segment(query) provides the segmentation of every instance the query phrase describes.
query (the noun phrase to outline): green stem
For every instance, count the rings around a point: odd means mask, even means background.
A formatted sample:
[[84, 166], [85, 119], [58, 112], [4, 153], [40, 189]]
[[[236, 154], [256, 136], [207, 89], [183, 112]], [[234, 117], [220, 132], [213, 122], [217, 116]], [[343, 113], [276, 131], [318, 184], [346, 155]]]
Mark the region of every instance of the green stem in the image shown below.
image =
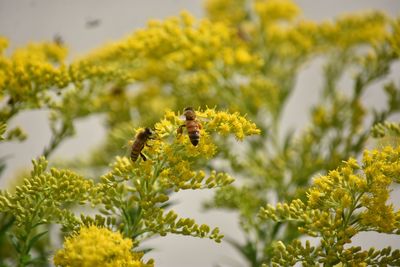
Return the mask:
[[130, 216], [128, 210], [128, 208], [126, 207], [125, 207], [121, 208], [121, 209], [124, 221], [125, 226], [124, 227], [124, 231], [126, 236], [130, 236], [130, 229], [131, 221]]
[[[135, 214], [135, 218], [132, 220], [129, 213], [128, 215], [124, 210], [124, 217], [126, 218], [128, 225], [128, 229], [127, 236], [134, 239], [140, 235], [144, 233], [150, 231], [147, 229], [140, 229], [140, 223], [143, 218], [143, 211], [142, 206], [138, 205], [137, 211]], [[144, 179], [144, 190], [143, 194], [139, 194], [140, 199], [139, 202], [143, 199], [147, 197], [147, 194], [152, 192], [154, 189], [153, 190], [153, 185], [157, 179], [157, 178], [165, 163], [165, 160], [157, 163], [154, 169], [153, 176], [150, 180], [146, 179]]]
[[60, 130], [55, 132], [52, 137], [50, 144], [45, 148], [42, 154], [45, 158], [48, 158], [55, 150], [65, 138], [66, 137], [69, 135], [68, 132], [70, 130], [68, 126], [64, 121]]
[[344, 225], [343, 223], [343, 228], [346, 228], [349, 224], [349, 222], [353, 213], [358, 207], [358, 202], [364, 194], [363, 192], [358, 196], [357, 196], [350, 209], [346, 217], [345, 218]]
[[30, 236], [32, 232], [32, 230], [37, 226], [41, 224], [39, 223], [34, 223], [37, 214], [40, 206], [45, 199], [41, 198], [37, 203], [34, 209], [34, 211], [31, 217], [31, 219], [26, 222], [25, 227], [25, 233], [19, 238], [18, 238], [20, 242], [22, 247], [20, 250], [18, 262], [18, 267], [22, 267], [26, 266], [30, 259], [30, 249], [29, 245], [30, 241]]

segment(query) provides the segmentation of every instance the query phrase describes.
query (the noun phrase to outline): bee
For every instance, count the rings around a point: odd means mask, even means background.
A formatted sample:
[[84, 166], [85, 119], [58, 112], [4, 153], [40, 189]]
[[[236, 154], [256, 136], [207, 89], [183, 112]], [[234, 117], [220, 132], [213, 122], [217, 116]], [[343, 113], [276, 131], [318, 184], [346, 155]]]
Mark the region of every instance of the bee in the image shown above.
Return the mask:
[[101, 20], [96, 18], [88, 18], [86, 21], [85, 25], [87, 29], [88, 28], [89, 29], [90, 28], [94, 28], [98, 27], [101, 23]]
[[179, 126], [178, 131], [177, 129], [178, 134], [182, 134], [183, 128], [184, 127], [186, 127], [191, 143], [195, 146], [197, 146], [199, 142], [200, 138], [200, 130], [202, 127], [200, 123], [196, 118], [196, 114], [193, 108], [192, 107], [188, 107], [184, 109], [184, 113], [183, 114], [185, 118], [185, 124]]
[[146, 129], [138, 133], [132, 145], [131, 150], [130, 157], [133, 162], [135, 162], [138, 158], [139, 154], [141, 156], [144, 161], [146, 161], [146, 159], [145, 155], [141, 152], [146, 144], [147, 141], [152, 138], [153, 133], [150, 128], [144, 128]]
[[62, 36], [58, 33], [53, 36], [53, 41], [56, 45], [61, 46], [65, 45], [64, 44], [64, 41]]

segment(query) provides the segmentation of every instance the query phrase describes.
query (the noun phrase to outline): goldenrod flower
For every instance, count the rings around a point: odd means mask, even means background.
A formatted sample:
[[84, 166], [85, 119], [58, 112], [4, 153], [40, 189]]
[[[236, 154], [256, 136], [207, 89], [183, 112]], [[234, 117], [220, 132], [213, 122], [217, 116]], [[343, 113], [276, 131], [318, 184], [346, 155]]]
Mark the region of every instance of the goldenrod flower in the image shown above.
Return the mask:
[[[261, 209], [260, 217], [267, 218], [277, 221], [296, 221], [301, 223], [300, 231], [314, 237], [320, 237], [320, 244], [311, 250], [324, 252], [320, 254], [316, 254], [309, 260], [315, 262], [323, 258], [325, 262], [338, 263], [338, 262], [354, 264], [358, 266], [365, 266], [365, 263], [378, 264], [382, 261], [375, 257], [380, 253], [373, 254], [356, 247], [344, 249], [344, 245], [352, 242], [352, 238], [358, 233], [364, 231], [375, 231], [393, 234], [397, 233], [399, 215], [400, 211], [395, 209], [392, 204], [388, 204], [390, 185], [397, 181], [400, 174], [400, 148], [385, 147], [381, 150], [365, 151], [361, 167], [353, 157], [344, 163], [341, 167], [315, 179], [312, 187], [307, 191], [307, 202], [297, 199], [289, 203], [278, 203], [275, 208], [269, 205]], [[302, 260], [304, 256], [312, 256], [309, 252], [310, 247], [306, 249], [300, 241], [296, 240], [284, 247], [279, 247], [275, 253], [275, 261], [284, 265], [288, 262], [292, 264]], [[398, 251], [391, 254], [390, 261], [397, 262], [399, 258]], [[390, 254], [390, 248], [381, 250], [381, 255]], [[381, 260], [387, 264], [386, 259]]]
[[298, 15], [300, 11], [297, 5], [293, 1], [289, 0], [256, 0], [254, 6], [255, 10], [260, 17], [262, 21], [266, 24], [280, 20], [285, 20], [289, 21], [293, 19]]
[[130, 267], [149, 267], [153, 266], [152, 261], [148, 264], [144, 264], [142, 260], [142, 253], [138, 253], [132, 252], [132, 240], [123, 238], [121, 234], [117, 232], [113, 232], [106, 228], [101, 228], [94, 226], [87, 227], [82, 227], [79, 232], [79, 233], [66, 238], [63, 248], [57, 251], [54, 257], [54, 264], [57, 266], [70, 266], [93, 267], [97, 266], [114, 267], [119, 267], [123, 266]]
[[[193, 219], [180, 218], [172, 211], [166, 212], [160, 204], [169, 201], [169, 194], [173, 191], [217, 188], [231, 184], [235, 180], [225, 172], [219, 172], [212, 170], [207, 173], [203, 169], [198, 169], [199, 163], [215, 157], [218, 152], [218, 147], [214, 139], [216, 134], [233, 135], [240, 141], [247, 136], [259, 134], [259, 130], [254, 123], [237, 113], [224, 112], [213, 109], [196, 110], [200, 131], [200, 140], [197, 146], [192, 145], [186, 128], [182, 133], [178, 133], [178, 129], [186, 122], [176, 113], [167, 110], [163, 119], [154, 125], [154, 138], [148, 141], [142, 151], [147, 157], [147, 161], [139, 160], [133, 163], [128, 157], [116, 157], [115, 161], [111, 166], [111, 171], [101, 177], [101, 181], [97, 184], [92, 203], [104, 206], [103, 213], [107, 214], [114, 213], [118, 210], [125, 214], [128, 208], [140, 213], [140, 221], [136, 221], [136, 214], [134, 219], [125, 219], [128, 215], [124, 215], [124, 222], [116, 226], [125, 234], [131, 236], [138, 232], [137, 240], [156, 234], [163, 236], [169, 233], [188, 235], [202, 238], [207, 237], [220, 243], [222, 236], [217, 228], [212, 229], [205, 225], [197, 225]], [[220, 130], [223, 124], [229, 126], [224, 130]], [[140, 132], [144, 128], [138, 128], [135, 132]], [[100, 220], [100, 225], [104, 225], [104, 220]]]
[[8, 47], [8, 42], [7, 38], [6, 38], [2, 36], [0, 36], [0, 54], [2, 54], [4, 50]]
[[205, 8], [208, 15], [213, 21], [221, 21], [229, 24], [236, 25], [242, 22], [246, 19], [246, 0], [207, 0], [205, 3]]

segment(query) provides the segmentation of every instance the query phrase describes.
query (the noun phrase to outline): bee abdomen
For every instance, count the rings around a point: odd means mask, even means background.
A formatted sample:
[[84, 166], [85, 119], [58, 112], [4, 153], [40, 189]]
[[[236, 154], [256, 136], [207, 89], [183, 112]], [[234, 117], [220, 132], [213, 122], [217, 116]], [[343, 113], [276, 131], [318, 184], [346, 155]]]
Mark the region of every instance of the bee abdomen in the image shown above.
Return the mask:
[[189, 138], [191, 142], [194, 146], [197, 146], [199, 142], [200, 138], [200, 133], [197, 131], [189, 133]]
[[138, 151], [132, 150], [130, 156], [131, 160], [134, 162], [137, 160], [140, 152]]
[[141, 140], [137, 139], [139, 140], [135, 140], [134, 144], [132, 146], [131, 152], [130, 156], [132, 161], [135, 162], [138, 158], [144, 146], [144, 144]]

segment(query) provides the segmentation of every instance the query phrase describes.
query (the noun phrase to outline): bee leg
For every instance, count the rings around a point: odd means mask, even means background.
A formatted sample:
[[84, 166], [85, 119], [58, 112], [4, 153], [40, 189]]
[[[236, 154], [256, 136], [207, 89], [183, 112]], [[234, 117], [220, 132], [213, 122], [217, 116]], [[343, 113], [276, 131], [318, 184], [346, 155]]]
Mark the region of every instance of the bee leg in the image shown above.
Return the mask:
[[144, 154], [140, 153], [141, 158], [145, 161], [147, 160], [147, 159]]
[[180, 128], [177, 129], [177, 133], [180, 134], [184, 133], [183, 132], [183, 127], [187, 126], [184, 124], [178, 127]]
[[202, 129], [203, 128], [201, 123], [199, 121], [198, 125], [199, 129]]

